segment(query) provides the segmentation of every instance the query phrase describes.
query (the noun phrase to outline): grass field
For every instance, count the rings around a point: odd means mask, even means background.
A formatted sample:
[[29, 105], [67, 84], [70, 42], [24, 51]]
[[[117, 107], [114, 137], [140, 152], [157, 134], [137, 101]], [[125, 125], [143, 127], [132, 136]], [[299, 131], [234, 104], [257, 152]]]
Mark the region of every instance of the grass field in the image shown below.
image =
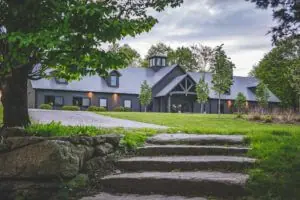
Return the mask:
[[253, 195], [254, 199], [279, 200], [293, 200], [300, 199], [300, 126], [294, 125], [274, 124], [256, 123], [241, 119], [235, 119], [235, 115], [207, 115], [185, 114], [146, 113], [124, 113], [106, 112], [101, 114], [113, 117], [157, 124], [172, 127], [167, 131], [172, 132], [182, 131], [181, 132], [205, 134], [205, 133], [226, 134], [242, 134], [247, 136], [252, 147], [248, 155], [254, 157], [259, 160], [256, 167], [249, 172], [251, 176], [248, 187]]
[[170, 131], [175, 132], [180, 131], [190, 133], [201, 133], [236, 134], [255, 134], [261, 132], [286, 131], [293, 133], [300, 132], [300, 126], [290, 125], [278, 124], [256, 123], [241, 119], [236, 119], [236, 115], [215, 115], [185, 114], [163, 113], [150, 113], [118, 112], [104, 112], [99, 114], [113, 117], [138, 121], [143, 122], [156, 124], [160, 125], [164, 125], [170, 127]]

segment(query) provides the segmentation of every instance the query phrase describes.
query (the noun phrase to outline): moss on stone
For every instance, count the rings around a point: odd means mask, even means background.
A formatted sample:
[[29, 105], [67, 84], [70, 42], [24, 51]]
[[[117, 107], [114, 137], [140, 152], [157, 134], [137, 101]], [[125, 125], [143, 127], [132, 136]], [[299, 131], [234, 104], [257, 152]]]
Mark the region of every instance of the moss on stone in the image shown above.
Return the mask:
[[89, 183], [89, 179], [88, 175], [84, 174], [78, 174], [77, 176], [70, 180], [67, 184], [67, 186], [71, 189], [79, 189], [87, 187]]

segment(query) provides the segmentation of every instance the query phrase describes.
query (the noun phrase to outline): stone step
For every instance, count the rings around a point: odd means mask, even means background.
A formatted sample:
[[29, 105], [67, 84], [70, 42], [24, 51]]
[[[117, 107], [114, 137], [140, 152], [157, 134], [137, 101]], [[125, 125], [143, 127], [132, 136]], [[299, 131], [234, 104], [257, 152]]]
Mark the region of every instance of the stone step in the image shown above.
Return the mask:
[[244, 145], [245, 143], [245, 137], [241, 135], [207, 135], [187, 134], [159, 134], [148, 139], [147, 142], [151, 144], [158, 144], [162, 145], [171, 144], [181, 144], [200, 145]]
[[164, 194], [171, 195], [194, 196], [204, 196], [227, 197], [231, 197], [228, 199], [233, 199], [238, 196], [242, 196], [246, 194], [245, 185], [248, 179], [248, 175], [237, 173], [206, 172], [197, 171], [199, 172], [152, 172], [130, 173], [108, 176], [104, 177], [101, 182], [103, 183], [105, 190], [112, 192], [120, 192], [136, 194]]
[[245, 157], [227, 156], [171, 156], [167, 157], [159, 156], [157, 157], [135, 157], [123, 159], [116, 161], [116, 166], [126, 171], [170, 171], [174, 170], [183, 171], [208, 170], [232, 171], [237, 172], [244, 171], [244, 170], [253, 166], [255, 162], [255, 159]]
[[149, 195], [145, 196], [143, 195], [125, 194], [116, 194], [103, 193], [90, 197], [85, 197], [80, 200], [208, 200], [205, 198], [198, 197], [194, 197], [188, 198], [190, 197], [175, 196], [171, 196], [153, 195]]
[[145, 156], [161, 156], [180, 155], [242, 155], [247, 153], [250, 149], [250, 148], [243, 147], [221, 146], [209, 146], [189, 145], [146, 145], [148, 146], [141, 147], [137, 149], [137, 151], [138, 155]]

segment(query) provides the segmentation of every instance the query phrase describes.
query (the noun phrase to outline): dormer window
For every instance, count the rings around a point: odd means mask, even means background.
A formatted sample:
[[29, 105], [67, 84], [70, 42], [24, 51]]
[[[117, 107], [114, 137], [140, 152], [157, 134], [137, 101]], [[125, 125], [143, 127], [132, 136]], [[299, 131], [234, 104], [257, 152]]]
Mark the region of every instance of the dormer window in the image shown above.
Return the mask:
[[61, 84], [68, 84], [67, 80], [63, 78], [55, 78], [56, 83]]
[[117, 81], [118, 77], [116, 75], [112, 75], [110, 78], [110, 85], [114, 87], [118, 86], [117, 85]]
[[108, 75], [107, 82], [108, 86], [113, 87], [119, 87], [119, 78], [121, 75], [118, 71], [114, 70], [115, 71], [110, 72], [109, 77]]

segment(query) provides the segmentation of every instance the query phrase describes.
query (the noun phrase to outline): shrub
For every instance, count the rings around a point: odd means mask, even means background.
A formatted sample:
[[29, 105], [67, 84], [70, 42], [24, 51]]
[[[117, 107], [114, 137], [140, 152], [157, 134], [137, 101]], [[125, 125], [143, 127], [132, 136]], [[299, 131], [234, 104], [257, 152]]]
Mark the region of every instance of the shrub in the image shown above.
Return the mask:
[[131, 108], [124, 108], [124, 112], [131, 112]]
[[107, 109], [103, 107], [93, 106], [89, 106], [91, 107], [88, 107], [87, 111], [98, 112], [102, 112], [107, 111]]
[[249, 120], [260, 121], [261, 119], [261, 115], [258, 113], [253, 113], [249, 114], [249, 118], [248, 116]]
[[63, 105], [62, 110], [75, 111], [80, 111], [80, 107], [76, 106], [64, 106]]
[[243, 119], [243, 114], [239, 113], [237, 113], [236, 118], [239, 119]]
[[41, 109], [50, 110], [52, 110], [52, 106], [49, 104], [42, 104], [38, 107]]
[[115, 107], [113, 110], [113, 111], [118, 112], [129, 112], [132, 110], [130, 108], [126, 108], [121, 106], [119, 107]]
[[125, 110], [125, 108], [121, 106], [119, 107], [115, 107], [113, 110], [113, 111], [118, 112], [124, 112]]
[[271, 115], [265, 115], [263, 119], [265, 123], [269, 123], [273, 122], [273, 116]]
[[293, 118], [294, 120], [295, 115], [294, 111], [292, 109], [288, 109], [290, 110], [285, 110], [287, 111], [283, 112], [282, 119], [284, 123], [293, 123]]

